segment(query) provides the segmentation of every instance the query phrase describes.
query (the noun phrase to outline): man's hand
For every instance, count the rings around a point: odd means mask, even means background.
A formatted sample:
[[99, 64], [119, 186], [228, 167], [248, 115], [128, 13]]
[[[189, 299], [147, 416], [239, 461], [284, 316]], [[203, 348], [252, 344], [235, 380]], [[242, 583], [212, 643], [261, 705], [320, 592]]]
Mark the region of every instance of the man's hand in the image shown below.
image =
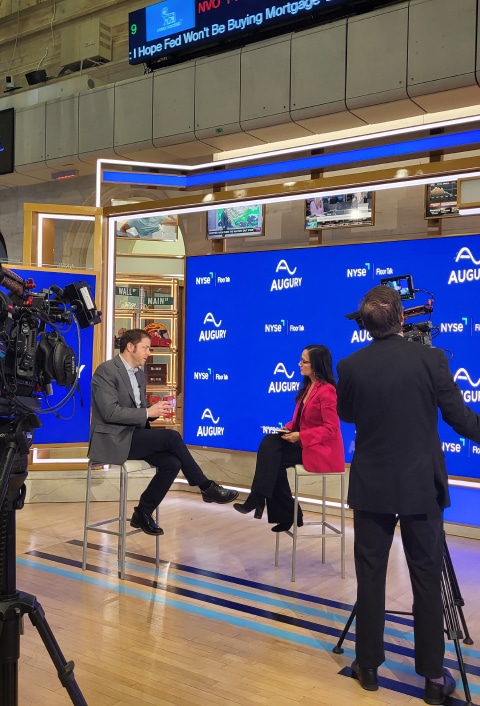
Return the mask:
[[156, 418], [165, 416], [171, 412], [172, 409], [171, 402], [162, 400], [157, 402], [148, 408], [148, 418]]

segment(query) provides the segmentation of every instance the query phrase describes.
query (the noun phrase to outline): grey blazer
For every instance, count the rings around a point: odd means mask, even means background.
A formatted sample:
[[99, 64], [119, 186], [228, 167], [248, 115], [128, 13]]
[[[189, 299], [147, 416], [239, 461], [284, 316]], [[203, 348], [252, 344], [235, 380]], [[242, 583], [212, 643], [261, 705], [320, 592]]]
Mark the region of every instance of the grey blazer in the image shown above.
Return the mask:
[[92, 378], [92, 410], [88, 456], [90, 460], [102, 463], [123, 464], [128, 457], [134, 429], [148, 426], [146, 410], [146, 392], [145, 375], [141, 369], [137, 375], [139, 382], [142, 407], [137, 409], [129, 376], [122, 360], [118, 356], [99, 365]]

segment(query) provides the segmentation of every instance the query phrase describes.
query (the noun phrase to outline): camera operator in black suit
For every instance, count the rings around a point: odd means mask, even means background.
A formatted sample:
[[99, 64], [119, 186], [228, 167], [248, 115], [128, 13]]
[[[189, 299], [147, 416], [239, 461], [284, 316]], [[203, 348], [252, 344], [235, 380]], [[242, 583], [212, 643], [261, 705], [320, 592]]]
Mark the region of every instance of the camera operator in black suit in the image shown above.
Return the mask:
[[354, 552], [357, 581], [356, 626], [356, 658], [352, 665], [352, 676], [358, 679], [362, 688], [373, 691], [378, 688], [377, 669], [385, 659], [383, 637], [385, 614], [385, 586], [389, 552], [398, 520], [412, 586], [416, 672], [425, 678], [424, 701], [429, 704], [442, 704], [455, 687], [453, 676], [444, 667], [444, 627], [441, 582], [444, 548], [443, 510], [450, 505], [446, 465], [437, 429], [438, 408], [444, 421], [462, 436], [480, 443], [480, 417], [465, 405], [461, 392], [454, 381], [444, 351], [408, 341], [402, 336], [403, 310], [399, 293], [390, 287], [381, 285], [369, 290], [361, 304], [359, 313], [374, 341], [338, 363], [338, 414], [344, 422], [354, 423], [356, 428], [355, 452], [351, 463], [348, 502], [354, 513]]

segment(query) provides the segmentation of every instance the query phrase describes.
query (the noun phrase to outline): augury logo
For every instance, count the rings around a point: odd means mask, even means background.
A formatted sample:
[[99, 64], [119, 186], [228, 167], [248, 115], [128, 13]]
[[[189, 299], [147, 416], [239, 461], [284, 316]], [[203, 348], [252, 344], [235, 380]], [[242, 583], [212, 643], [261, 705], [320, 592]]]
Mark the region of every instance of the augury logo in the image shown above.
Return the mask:
[[224, 427], [218, 426], [219, 420], [220, 422], [220, 417], [215, 417], [210, 409], [206, 408], [203, 412], [201, 416], [201, 421], [209, 420], [211, 423], [209, 426], [208, 423], [198, 425], [197, 433], [197, 437], [202, 437], [223, 436], [224, 432]]
[[297, 267], [290, 269], [287, 261], [282, 259], [278, 263], [275, 272], [277, 274], [282, 271], [288, 273], [289, 277], [280, 277], [273, 280], [269, 291], [281, 291], [279, 290], [301, 287], [302, 283], [302, 277], [292, 277], [297, 271]]
[[294, 376], [295, 372], [295, 371], [289, 374], [284, 364], [282, 363], [278, 363], [275, 368], [273, 374], [275, 375], [279, 374], [283, 374], [289, 379], [290, 379]]
[[296, 371], [289, 373], [285, 365], [280, 362], [274, 367], [273, 375], [282, 375], [286, 377], [288, 381], [271, 381], [268, 389], [268, 393], [274, 393], [298, 391], [300, 383], [298, 382], [291, 381]]
[[455, 382], [461, 381], [471, 389], [461, 390], [464, 399], [466, 403], [479, 402], [480, 400], [480, 389], [476, 389], [480, 387], [480, 378], [475, 381], [465, 368], [461, 368], [456, 371], [454, 378]]
[[452, 270], [448, 279], [448, 284], [461, 284], [466, 282], [479, 281], [480, 279], [480, 260], [476, 260], [470, 249], [466, 247], [462, 247], [457, 254], [455, 258], [455, 262], [458, 263], [462, 260], [469, 261], [476, 266], [463, 269]]
[[208, 324], [213, 324], [216, 330], [209, 329], [201, 330], [199, 336], [199, 341], [206, 341], [222, 339], [226, 338], [227, 329], [219, 329], [222, 323], [221, 319], [217, 322], [214, 316], [211, 312], [208, 312], [205, 317], [203, 323], [204, 326]]

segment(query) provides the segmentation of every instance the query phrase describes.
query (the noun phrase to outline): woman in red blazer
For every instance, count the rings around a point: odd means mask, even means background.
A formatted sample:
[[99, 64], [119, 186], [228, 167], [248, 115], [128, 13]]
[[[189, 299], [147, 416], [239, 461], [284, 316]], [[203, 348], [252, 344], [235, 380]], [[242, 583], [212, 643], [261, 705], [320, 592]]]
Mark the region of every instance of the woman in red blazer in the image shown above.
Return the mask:
[[[261, 519], [266, 502], [269, 522], [278, 524], [271, 530], [277, 532], [289, 530], [293, 523], [294, 503], [286, 472], [286, 468], [302, 463], [306, 469], [314, 473], [340, 472], [344, 471], [344, 452], [337, 410], [337, 400], [331, 354], [328, 348], [322, 345], [309, 345], [303, 350], [299, 364], [303, 379], [303, 384], [296, 398], [296, 405], [292, 421], [286, 424], [278, 433], [266, 435], [262, 440], [258, 449], [255, 473], [250, 494], [244, 504], [236, 503], [233, 507], [244, 515], [254, 510], [256, 519]], [[302, 512], [299, 507], [298, 526], [303, 524]]]

